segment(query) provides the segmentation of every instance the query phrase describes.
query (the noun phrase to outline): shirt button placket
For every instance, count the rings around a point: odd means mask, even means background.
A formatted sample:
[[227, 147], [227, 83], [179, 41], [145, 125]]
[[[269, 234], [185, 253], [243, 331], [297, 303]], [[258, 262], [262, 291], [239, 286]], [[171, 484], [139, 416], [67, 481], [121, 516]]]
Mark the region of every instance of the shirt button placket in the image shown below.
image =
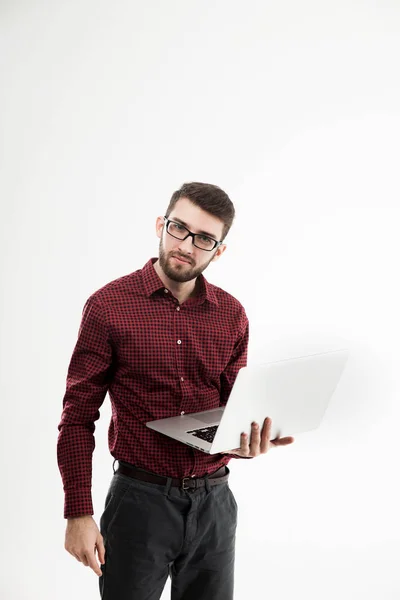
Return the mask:
[[[176, 309], [179, 313], [180, 309], [180, 306], [178, 306], [177, 305]], [[177, 344], [180, 345], [182, 344], [180, 343], [182, 343], [180, 339], [178, 341], [177, 339]], [[185, 411], [181, 411], [181, 415], [184, 415], [185, 413]], [[184, 380], [184, 378], [182, 377], [180, 379], [182, 383]]]

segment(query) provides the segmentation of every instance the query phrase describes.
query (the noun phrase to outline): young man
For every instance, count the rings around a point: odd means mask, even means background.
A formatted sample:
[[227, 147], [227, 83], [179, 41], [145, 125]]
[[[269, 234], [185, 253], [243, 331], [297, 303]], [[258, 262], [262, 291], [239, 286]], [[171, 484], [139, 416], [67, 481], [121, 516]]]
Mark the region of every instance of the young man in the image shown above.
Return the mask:
[[[165, 216], [156, 218], [156, 234], [160, 239], [158, 260], [153, 257], [139, 270], [111, 282], [92, 294], [85, 304], [77, 341], [69, 367], [57, 448], [58, 462], [64, 485], [65, 499], [64, 516], [68, 521], [64, 548], [98, 575], [102, 600], [155, 600], [160, 598], [167, 578], [171, 576], [172, 600], [233, 600], [235, 538], [238, 507], [228, 484], [229, 470], [226, 466], [231, 458], [251, 458], [267, 452], [270, 446], [292, 444], [293, 438], [270, 440], [271, 420], [266, 418], [261, 434], [258, 424], [253, 424], [250, 441], [243, 434], [238, 447], [227, 453], [208, 455], [150, 429], [144, 423], [152, 420], [215, 408], [226, 403], [239, 369], [247, 364], [249, 324], [244, 308], [233, 296], [206, 281], [202, 273], [212, 261], [218, 260], [226, 250], [224, 240], [234, 220], [234, 207], [226, 193], [217, 186], [203, 183], [188, 183], [173, 194]], [[91, 480], [95, 422], [107, 391], [112, 402], [112, 417], [108, 431], [109, 450], [120, 465], [114, 472], [100, 521], [100, 532], [92, 517]], [[95, 554], [96, 549], [101, 565], [99, 569]]]

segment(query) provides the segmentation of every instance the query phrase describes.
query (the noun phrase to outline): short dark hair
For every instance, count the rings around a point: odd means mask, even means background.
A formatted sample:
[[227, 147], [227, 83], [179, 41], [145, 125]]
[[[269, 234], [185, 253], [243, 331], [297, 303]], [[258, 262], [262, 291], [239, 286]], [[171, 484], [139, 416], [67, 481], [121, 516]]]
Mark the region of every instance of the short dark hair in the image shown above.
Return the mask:
[[205, 211], [220, 219], [224, 224], [221, 241], [223, 241], [228, 233], [235, 217], [235, 211], [234, 206], [227, 194], [221, 188], [216, 185], [198, 182], [191, 182], [182, 184], [180, 189], [175, 191], [172, 196], [165, 215], [168, 218], [179, 198], [188, 198], [191, 202]]

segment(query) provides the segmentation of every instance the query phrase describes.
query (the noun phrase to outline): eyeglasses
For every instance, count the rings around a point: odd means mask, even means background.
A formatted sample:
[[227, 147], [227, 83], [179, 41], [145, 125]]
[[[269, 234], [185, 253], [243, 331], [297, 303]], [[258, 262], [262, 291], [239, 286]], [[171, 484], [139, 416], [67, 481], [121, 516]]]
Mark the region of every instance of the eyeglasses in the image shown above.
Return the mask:
[[190, 236], [192, 237], [193, 243], [197, 248], [207, 251], [211, 251], [223, 243], [221, 241], [217, 241], [212, 238], [203, 234], [195, 234], [191, 232], [185, 227], [181, 224], [168, 219], [165, 215], [163, 220], [166, 221], [166, 229], [168, 234], [177, 239], [183, 240]]

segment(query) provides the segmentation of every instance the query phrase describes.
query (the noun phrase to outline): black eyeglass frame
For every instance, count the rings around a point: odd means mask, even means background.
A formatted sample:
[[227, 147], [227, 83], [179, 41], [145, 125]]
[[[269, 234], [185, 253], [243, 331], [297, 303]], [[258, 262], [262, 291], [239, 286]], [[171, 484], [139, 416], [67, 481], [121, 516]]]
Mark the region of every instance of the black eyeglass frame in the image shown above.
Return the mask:
[[[209, 236], [205, 236], [205, 234], [196, 234], [189, 231], [185, 226], [180, 223], [167, 218], [168, 217], [164, 216], [164, 221], [166, 221], [166, 229], [167, 233], [176, 239], [185, 240], [188, 236], [192, 236], [192, 242], [195, 247], [201, 250], [209, 252], [214, 250], [218, 247], [224, 242], [218, 241], [213, 238]], [[215, 243], [213, 248], [209, 249], [201, 248], [195, 244], [195, 236], [203, 236], [207, 237]], [[168, 227], [171, 222], [181, 227], [187, 231], [187, 235], [183, 238], [178, 238], [172, 234], [168, 231]]]

